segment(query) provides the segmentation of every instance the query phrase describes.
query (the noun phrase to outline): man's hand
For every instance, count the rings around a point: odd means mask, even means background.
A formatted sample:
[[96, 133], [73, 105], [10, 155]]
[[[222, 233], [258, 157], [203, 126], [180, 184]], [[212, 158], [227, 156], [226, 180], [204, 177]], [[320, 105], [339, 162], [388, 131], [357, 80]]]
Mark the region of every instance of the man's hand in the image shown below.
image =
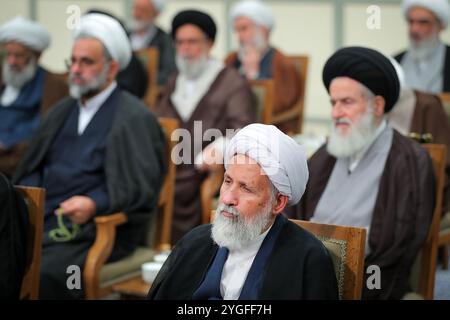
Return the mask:
[[246, 45], [244, 49], [244, 53], [242, 58], [241, 61], [242, 67], [245, 73], [246, 77], [250, 80], [254, 79], [258, 76], [260, 69], [260, 65], [261, 55], [260, 53], [255, 46], [251, 45]]
[[96, 211], [96, 205], [94, 201], [90, 198], [86, 196], [74, 196], [60, 203], [60, 213], [68, 217], [73, 223], [78, 224], [83, 224], [93, 217]]

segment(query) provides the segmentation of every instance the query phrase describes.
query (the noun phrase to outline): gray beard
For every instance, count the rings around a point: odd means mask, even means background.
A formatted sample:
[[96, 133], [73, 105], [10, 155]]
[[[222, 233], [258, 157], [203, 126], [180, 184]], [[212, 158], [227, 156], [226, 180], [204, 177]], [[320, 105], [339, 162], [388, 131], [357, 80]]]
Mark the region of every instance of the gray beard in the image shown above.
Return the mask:
[[24, 69], [20, 71], [16, 71], [12, 69], [8, 63], [4, 63], [2, 69], [2, 75], [4, 83], [17, 89], [20, 89], [35, 76], [37, 69], [37, 65], [36, 60], [33, 56], [29, 62], [24, 68]]
[[[231, 251], [238, 250], [245, 247], [253, 240], [262, 233], [264, 229], [269, 223], [272, 218], [271, 205], [273, 201], [269, 201], [266, 207], [260, 212], [250, 219], [245, 219], [234, 207], [230, 207], [220, 203], [216, 211], [212, 229], [212, 238], [219, 246], [228, 248]], [[229, 218], [222, 215], [221, 211], [223, 210], [238, 215], [233, 218]]]
[[127, 24], [128, 29], [133, 32], [138, 32], [146, 29], [150, 27], [151, 23], [151, 22], [137, 20], [133, 18]]
[[71, 74], [69, 77], [69, 88], [70, 96], [75, 99], [85, 98], [89, 98], [94, 96], [100, 92], [102, 87], [107, 83], [107, 74], [109, 70], [109, 65], [106, 65], [97, 77], [93, 79], [88, 83], [84, 85], [80, 85], [73, 83], [73, 77]]
[[245, 60], [246, 52], [246, 47], [249, 46], [253, 46], [261, 55], [267, 50], [268, 46], [268, 45], [263, 36], [261, 31], [257, 31], [254, 37], [250, 41], [249, 43], [244, 43], [239, 46], [238, 53], [238, 58], [241, 62], [244, 58]]
[[201, 74], [204, 70], [208, 62], [208, 58], [206, 54], [203, 55], [197, 59], [193, 60], [183, 58], [178, 55], [176, 55], [176, 64], [178, 69], [180, 73], [181, 74], [185, 76], [189, 79], [194, 79], [200, 76]]
[[410, 40], [409, 52], [414, 60], [423, 60], [436, 50], [440, 43], [439, 36], [435, 35], [425, 40], [420, 43], [421, 44], [416, 44], [411, 41]]
[[362, 150], [370, 143], [371, 143], [377, 128], [374, 123], [374, 115], [372, 109], [369, 105], [367, 110], [359, 121], [350, 124], [349, 133], [345, 135], [342, 135], [339, 130], [335, 128], [333, 123], [330, 136], [327, 146], [328, 153], [337, 158], [342, 158], [351, 156]]

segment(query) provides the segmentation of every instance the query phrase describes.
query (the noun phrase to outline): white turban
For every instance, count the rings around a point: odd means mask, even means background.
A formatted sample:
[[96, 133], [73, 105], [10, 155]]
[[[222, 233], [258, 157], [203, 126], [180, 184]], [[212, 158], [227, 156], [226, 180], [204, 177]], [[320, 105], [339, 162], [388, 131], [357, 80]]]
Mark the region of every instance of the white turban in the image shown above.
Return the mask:
[[450, 6], [447, 0], [404, 0], [402, 4], [403, 14], [407, 17], [409, 10], [413, 7], [422, 7], [432, 12], [439, 20], [443, 25], [445, 29], [449, 23], [450, 17]]
[[158, 12], [161, 13], [165, 6], [165, 0], [150, 0], [150, 1]]
[[299, 202], [305, 190], [309, 175], [306, 153], [303, 147], [290, 137], [282, 132], [276, 126], [253, 123], [238, 131], [228, 144], [226, 149], [224, 161], [226, 170], [230, 163], [231, 158], [237, 154], [243, 154], [251, 158], [257, 162], [266, 174], [278, 191], [289, 198], [288, 203], [289, 206], [294, 205]]
[[233, 21], [238, 17], [246, 17], [252, 20], [258, 25], [266, 27], [271, 31], [274, 26], [274, 20], [272, 12], [270, 8], [266, 5], [260, 1], [256, 0], [243, 0], [234, 5], [230, 11], [230, 15]]
[[103, 14], [91, 13], [83, 16], [74, 31], [73, 36], [75, 40], [85, 37], [96, 38], [104, 45], [113, 59], [114, 60], [118, 61], [121, 70], [125, 69], [128, 65], [131, 59], [131, 52], [132, 54], [130, 43], [125, 31], [116, 19]]
[[31, 49], [35, 51], [40, 52], [44, 51], [50, 44], [50, 35], [46, 28], [40, 24], [36, 22], [26, 19], [21, 16], [17, 16], [17, 17], [3, 24], [0, 28], [0, 42], [3, 43], [11, 41], [15, 41], [22, 44]]

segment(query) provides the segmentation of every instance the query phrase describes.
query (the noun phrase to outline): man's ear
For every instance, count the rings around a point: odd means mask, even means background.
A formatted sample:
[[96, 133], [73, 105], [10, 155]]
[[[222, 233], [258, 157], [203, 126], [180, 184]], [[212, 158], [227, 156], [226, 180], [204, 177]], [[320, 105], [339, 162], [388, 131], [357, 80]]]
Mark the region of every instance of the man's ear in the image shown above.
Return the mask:
[[287, 196], [283, 195], [280, 193], [278, 193], [275, 204], [272, 209], [272, 213], [275, 215], [276, 215], [282, 212], [286, 206], [289, 200]]
[[113, 81], [111, 80], [115, 79], [120, 70], [120, 66], [117, 60], [112, 60], [108, 63], [110, 63], [108, 73], [108, 80]]
[[385, 107], [385, 99], [381, 96], [376, 95], [374, 99], [374, 112], [375, 116], [379, 117], [383, 116]]

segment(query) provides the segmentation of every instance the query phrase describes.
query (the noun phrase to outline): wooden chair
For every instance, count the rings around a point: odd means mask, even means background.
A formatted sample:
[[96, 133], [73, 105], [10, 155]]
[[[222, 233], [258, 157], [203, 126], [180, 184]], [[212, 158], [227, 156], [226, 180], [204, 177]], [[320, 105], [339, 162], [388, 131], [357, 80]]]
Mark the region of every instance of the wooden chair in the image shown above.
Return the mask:
[[[450, 246], [450, 212], [446, 212], [442, 217], [440, 227], [440, 231], [438, 243], [438, 246], [443, 248], [443, 268], [448, 269], [449, 252]], [[450, 123], [450, 92], [445, 92], [440, 94], [439, 94], [443, 107], [447, 115], [449, 121]]]
[[[445, 171], [447, 150], [445, 145], [435, 144], [422, 144], [429, 154], [432, 160], [436, 181], [436, 193], [435, 208], [433, 214], [432, 220], [426, 241], [422, 247], [411, 271], [410, 282], [413, 292], [420, 295], [419, 298], [428, 299], [433, 299], [434, 293], [435, 276], [437, 257], [437, 253], [439, 233], [439, 227], [442, 211], [443, 190], [445, 181]], [[406, 295], [404, 299], [408, 299], [410, 295]]]
[[292, 132], [292, 134], [296, 134], [301, 133], [302, 129], [304, 106], [305, 102], [306, 86], [307, 77], [309, 61], [309, 57], [305, 55], [293, 55], [289, 57], [293, 62], [300, 76], [300, 95], [298, 100], [294, 107], [290, 109], [278, 114], [272, 118], [271, 124], [276, 125], [283, 122], [295, 119], [298, 124], [298, 128], [296, 132]]
[[339, 298], [345, 300], [357, 300], [361, 299], [363, 281], [365, 252], [366, 230], [362, 228], [324, 224], [300, 220], [290, 220], [305, 229], [317, 237], [324, 245], [328, 250], [332, 258], [338, 283], [339, 293]]
[[16, 186], [16, 189], [23, 197], [27, 206], [29, 218], [27, 249], [27, 259], [24, 278], [21, 286], [20, 299], [38, 300], [39, 290], [40, 268], [41, 260], [42, 240], [43, 234], [43, 227], [45, 204], [45, 189], [32, 187]]
[[273, 112], [274, 90], [274, 83], [272, 79], [265, 79], [263, 80], [250, 80], [249, 82], [251, 86], [254, 95], [256, 99], [257, 122], [267, 124], [272, 124]]
[[206, 179], [202, 182], [200, 194], [201, 199], [202, 211], [202, 223], [205, 224], [211, 222], [211, 212], [215, 210], [216, 204], [216, 197], [218, 193], [223, 180], [224, 174], [224, 169], [222, 166], [221, 170], [214, 171], [209, 173]]
[[145, 103], [152, 111], [155, 107], [162, 89], [157, 83], [159, 63], [159, 50], [155, 47], [149, 47], [135, 52], [135, 53], [145, 67], [148, 77], [148, 87], [145, 94], [144, 99]]
[[113, 286], [139, 275], [141, 271], [141, 265], [146, 262], [150, 261], [158, 251], [167, 250], [171, 248], [170, 240], [173, 208], [173, 204], [175, 177], [175, 172], [176, 168], [174, 163], [171, 159], [171, 152], [175, 145], [175, 141], [170, 140], [173, 131], [179, 127], [178, 123], [175, 119], [159, 118], [160, 125], [164, 129], [166, 137], [166, 158], [168, 163], [167, 172], [159, 198], [157, 212], [149, 222], [149, 231], [146, 238], [145, 245], [138, 247], [133, 254], [116, 262], [106, 263], [111, 253], [115, 239], [116, 227], [127, 222], [127, 216], [123, 213], [119, 213], [95, 218], [96, 227], [97, 229], [95, 242], [88, 253], [84, 269], [84, 283], [85, 295], [87, 299], [99, 299], [113, 292]]

